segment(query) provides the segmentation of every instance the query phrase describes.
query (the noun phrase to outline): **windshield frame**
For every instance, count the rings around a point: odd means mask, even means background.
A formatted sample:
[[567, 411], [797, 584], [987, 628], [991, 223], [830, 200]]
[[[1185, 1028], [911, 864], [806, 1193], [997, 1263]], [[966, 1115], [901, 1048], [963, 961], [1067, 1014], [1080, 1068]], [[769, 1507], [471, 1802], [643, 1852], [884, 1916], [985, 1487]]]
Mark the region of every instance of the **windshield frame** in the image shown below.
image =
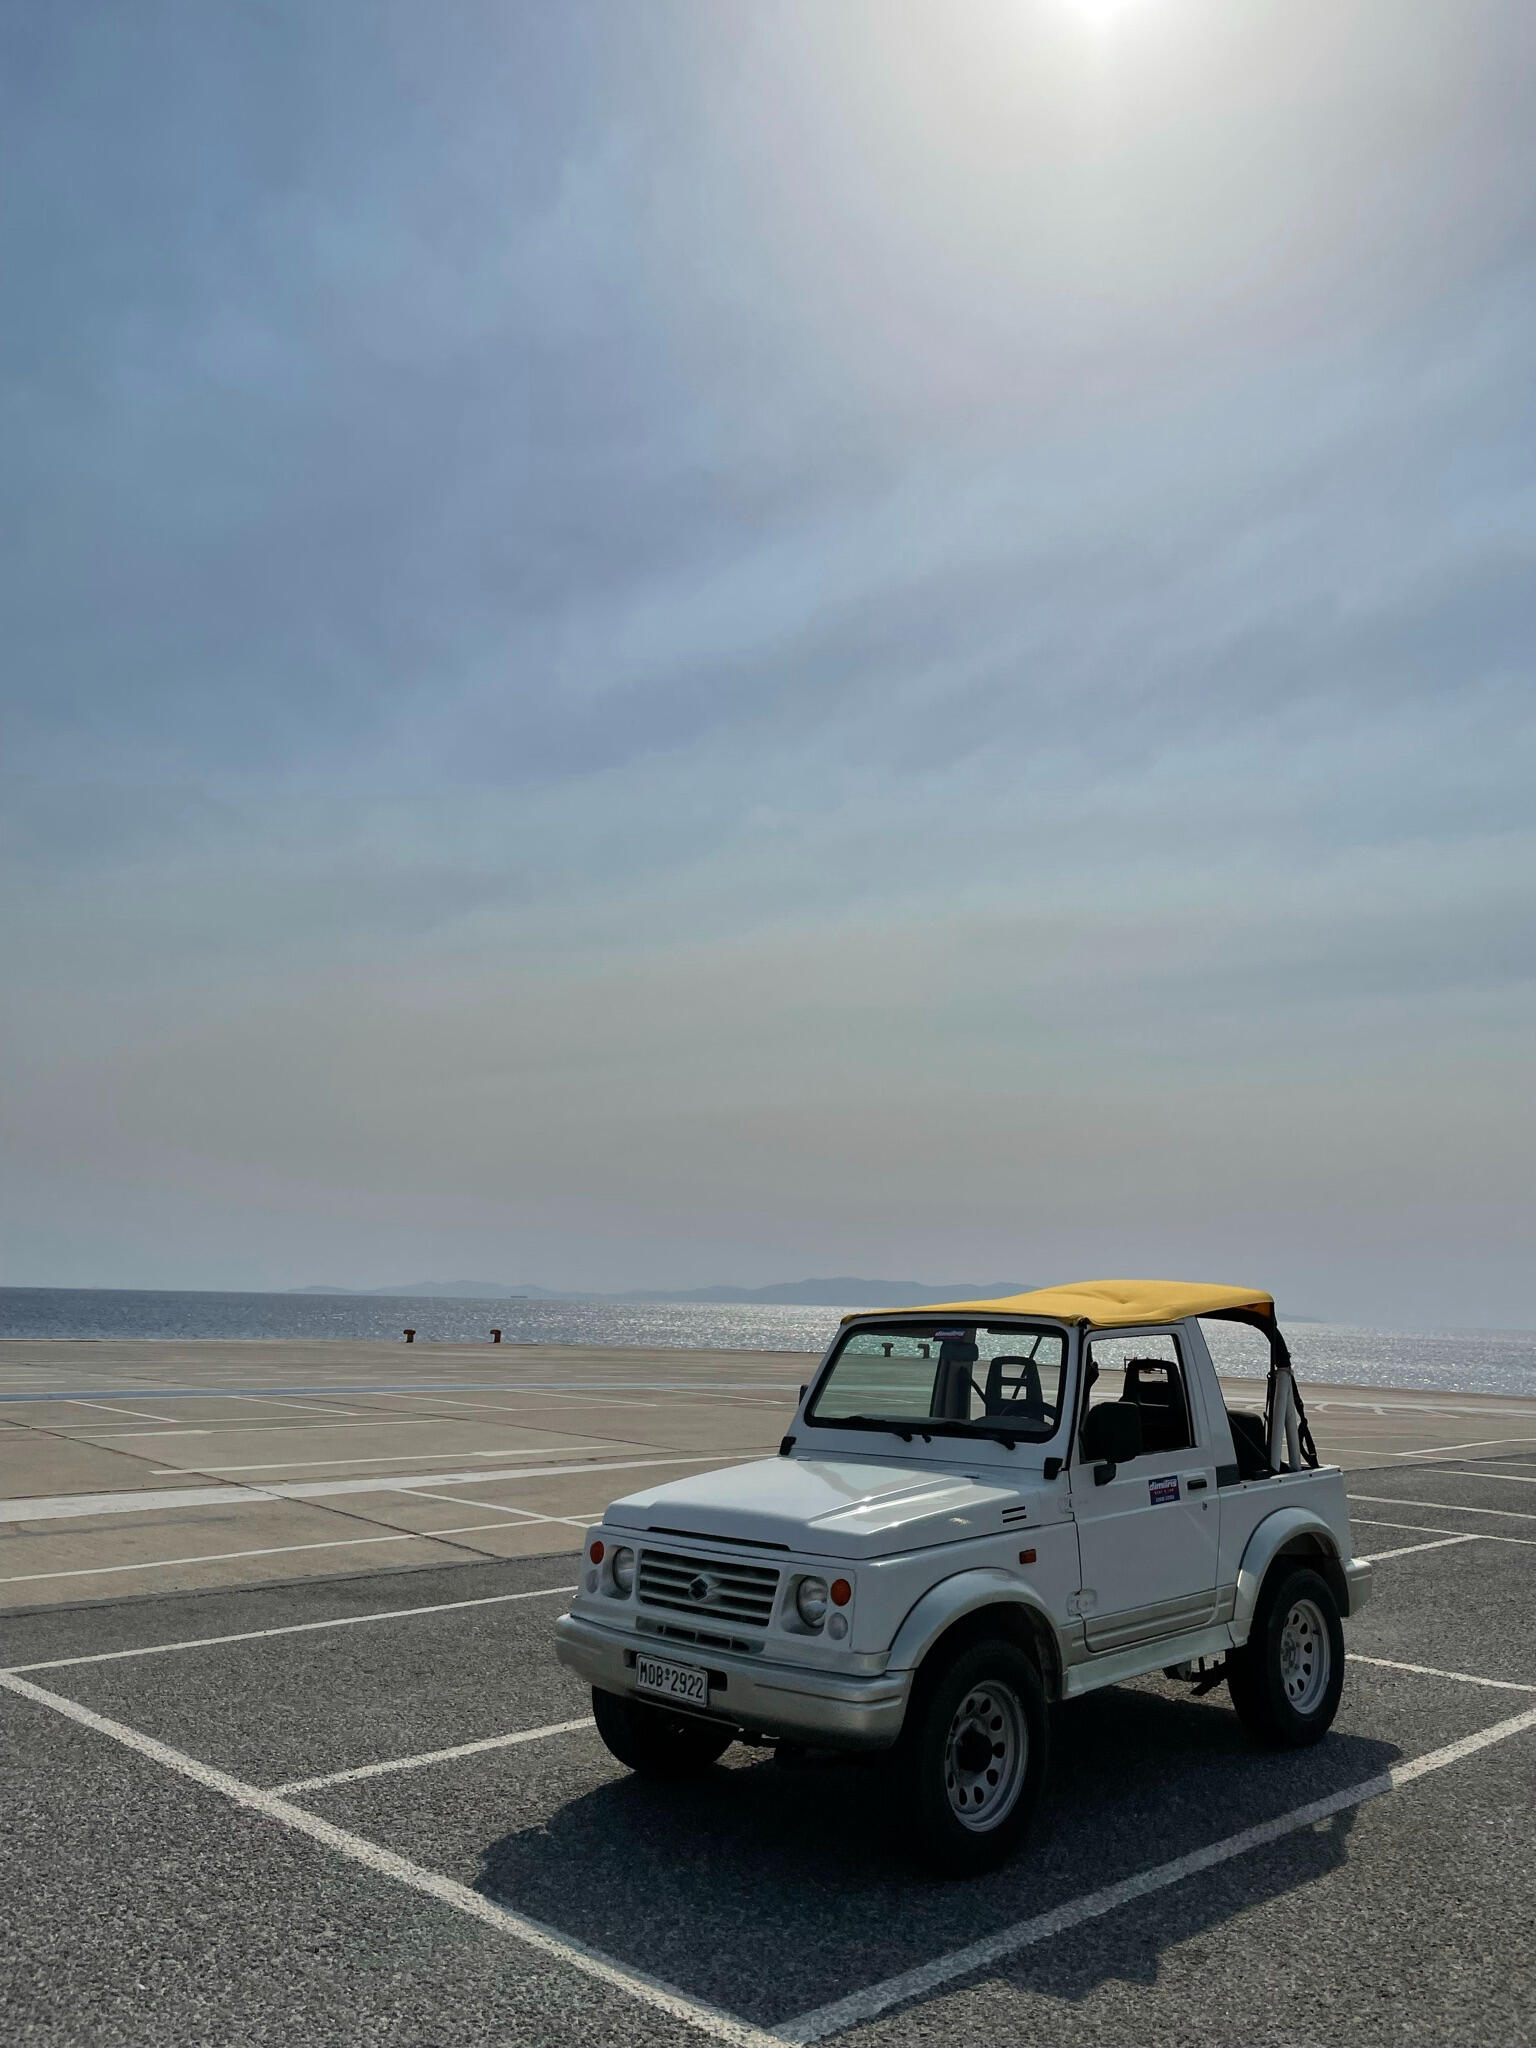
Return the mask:
[[[933, 1309], [894, 1315], [874, 1313], [848, 1321], [838, 1331], [801, 1404], [798, 1427], [807, 1431], [834, 1431], [901, 1441], [904, 1451], [950, 1445], [996, 1445], [1008, 1451], [1026, 1447], [1032, 1452], [1042, 1452], [1073, 1427], [1079, 1344], [1076, 1324], [1051, 1317], [948, 1312]], [[928, 1338], [936, 1326], [955, 1327], [962, 1325], [1033, 1332], [1061, 1336], [1064, 1347], [1058, 1416], [1048, 1436], [1040, 1436], [1002, 1419], [879, 1416], [873, 1413], [842, 1417], [818, 1416], [815, 1409], [847, 1345], [854, 1336], [868, 1333], [919, 1334]]]

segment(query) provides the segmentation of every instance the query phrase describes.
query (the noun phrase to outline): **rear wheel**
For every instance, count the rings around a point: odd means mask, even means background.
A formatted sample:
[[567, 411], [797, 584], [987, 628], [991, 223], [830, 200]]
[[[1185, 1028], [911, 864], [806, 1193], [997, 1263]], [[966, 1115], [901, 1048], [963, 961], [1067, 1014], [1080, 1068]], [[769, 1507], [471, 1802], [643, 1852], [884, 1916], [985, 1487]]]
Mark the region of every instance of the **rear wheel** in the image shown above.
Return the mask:
[[1336, 1598], [1326, 1581], [1311, 1568], [1281, 1566], [1272, 1572], [1261, 1593], [1247, 1645], [1227, 1657], [1228, 1691], [1239, 1717], [1255, 1737], [1276, 1747], [1305, 1746], [1322, 1738], [1334, 1720], [1342, 1691], [1345, 1658], [1342, 1628]]
[[965, 1646], [932, 1672], [922, 1671], [893, 1760], [904, 1813], [922, 1859], [948, 1876], [968, 1876], [996, 1868], [1016, 1849], [1038, 1804], [1047, 1769], [1049, 1732], [1043, 1689], [1035, 1662], [1017, 1644], [1003, 1639], [986, 1639]]
[[699, 1775], [715, 1763], [734, 1738], [731, 1731], [662, 1706], [593, 1689], [593, 1713], [598, 1732], [613, 1757], [642, 1776], [674, 1781]]

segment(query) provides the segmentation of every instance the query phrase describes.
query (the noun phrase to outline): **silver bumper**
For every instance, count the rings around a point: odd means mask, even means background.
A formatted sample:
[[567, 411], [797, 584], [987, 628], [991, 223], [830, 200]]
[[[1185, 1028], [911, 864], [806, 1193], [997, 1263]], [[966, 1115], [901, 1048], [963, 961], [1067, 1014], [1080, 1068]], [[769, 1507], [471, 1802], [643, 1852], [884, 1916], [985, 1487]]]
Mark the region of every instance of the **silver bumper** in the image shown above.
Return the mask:
[[840, 1747], [889, 1748], [900, 1732], [912, 1673], [849, 1676], [767, 1662], [721, 1651], [638, 1641], [632, 1632], [611, 1630], [569, 1613], [556, 1622], [556, 1650], [560, 1663], [594, 1687], [618, 1695], [636, 1694], [633, 1666], [636, 1650], [707, 1666], [711, 1674], [709, 1717], [746, 1730]]
[[1370, 1598], [1372, 1583], [1372, 1568], [1369, 1562], [1351, 1559], [1343, 1565], [1348, 1601], [1347, 1613], [1351, 1616], [1357, 1614]]

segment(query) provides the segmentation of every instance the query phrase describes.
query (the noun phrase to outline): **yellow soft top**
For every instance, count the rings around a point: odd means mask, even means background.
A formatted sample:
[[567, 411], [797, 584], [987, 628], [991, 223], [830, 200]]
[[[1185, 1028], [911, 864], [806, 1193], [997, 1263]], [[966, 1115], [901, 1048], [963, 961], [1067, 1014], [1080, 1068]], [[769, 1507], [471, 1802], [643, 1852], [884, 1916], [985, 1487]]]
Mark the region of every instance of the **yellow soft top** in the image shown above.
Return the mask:
[[[1266, 1320], [1274, 1319], [1274, 1302], [1270, 1293], [1250, 1288], [1158, 1280], [1101, 1280], [1033, 1290], [1017, 1295], [986, 1300], [921, 1304], [920, 1312], [1023, 1315], [1036, 1315], [1067, 1321], [1083, 1321], [1095, 1327], [1128, 1326], [1176, 1321], [1187, 1317], [1249, 1311]], [[871, 1313], [912, 1314], [920, 1311], [916, 1308], [896, 1311], [863, 1311], [841, 1318], [846, 1323]]]

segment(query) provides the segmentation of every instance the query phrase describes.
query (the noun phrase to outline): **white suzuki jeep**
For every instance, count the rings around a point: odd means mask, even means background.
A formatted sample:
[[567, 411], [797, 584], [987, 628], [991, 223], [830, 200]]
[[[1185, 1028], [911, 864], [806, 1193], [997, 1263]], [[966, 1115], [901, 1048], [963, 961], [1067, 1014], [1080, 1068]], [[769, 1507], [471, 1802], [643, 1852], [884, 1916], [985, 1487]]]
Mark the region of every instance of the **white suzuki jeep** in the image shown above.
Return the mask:
[[[1342, 1474], [1318, 1465], [1270, 1295], [1242, 1289], [1149, 1282], [1097, 1282], [986, 1301], [846, 1317], [775, 1457], [658, 1486], [615, 1502], [587, 1540], [581, 1589], [556, 1628], [560, 1661], [591, 1683], [597, 1727], [614, 1756], [639, 1772], [674, 1778], [706, 1770], [732, 1741], [888, 1751], [902, 1812], [928, 1861], [957, 1874], [991, 1868], [1016, 1846], [1042, 1791], [1049, 1745], [1048, 1705], [1157, 1669], [1207, 1690], [1225, 1678], [1234, 1707], [1256, 1737], [1279, 1746], [1316, 1742], [1333, 1722], [1345, 1673], [1341, 1620], [1367, 1597], [1370, 1565], [1354, 1560]], [[1265, 1415], [1227, 1411], [1198, 1318], [1246, 1321], [1267, 1335], [1271, 1356]]]

